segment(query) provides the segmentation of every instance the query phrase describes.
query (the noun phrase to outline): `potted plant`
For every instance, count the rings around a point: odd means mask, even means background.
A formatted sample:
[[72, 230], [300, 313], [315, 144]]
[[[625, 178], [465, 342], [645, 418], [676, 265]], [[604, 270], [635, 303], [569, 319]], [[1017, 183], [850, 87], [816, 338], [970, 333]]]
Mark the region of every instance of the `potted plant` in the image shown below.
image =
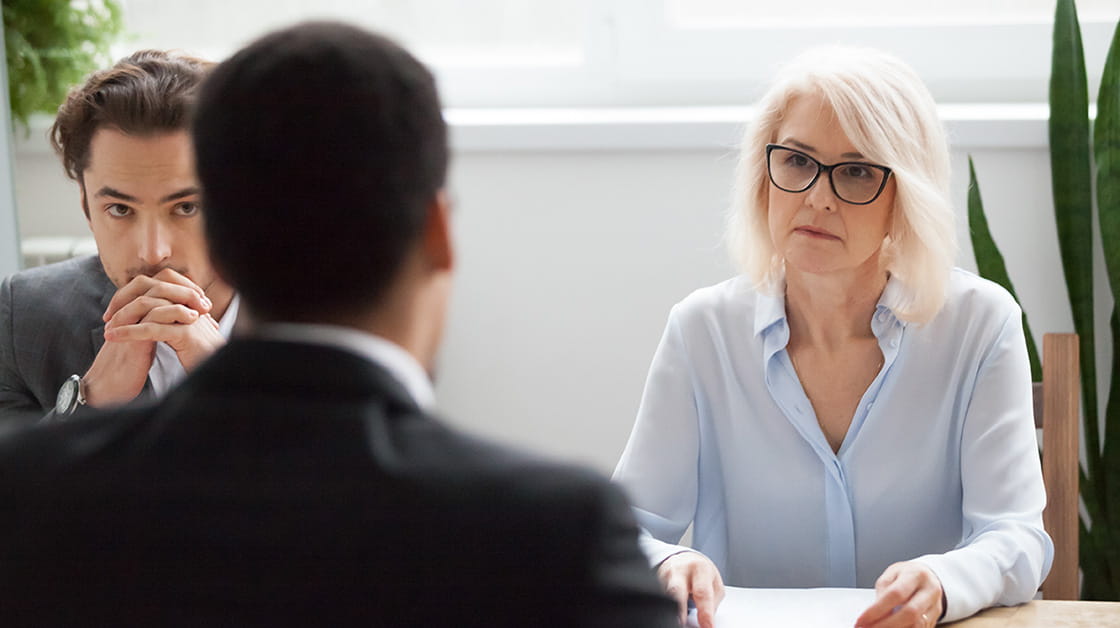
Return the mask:
[[122, 30], [122, 12], [117, 0], [89, 0], [81, 3], [68, 0], [3, 0], [2, 9], [12, 119], [26, 130], [30, 116], [35, 112], [55, 113], [70, 86], [77, 83], [90, 71], [104, 65], [109, 55], [109, 47]]
[[[1111, 44], [1099, 88], [1097, 117], [1090, 142], [1089, 100], [1083, 49], [1074, 0], [1057, 0], [1050, 85], [1049, 139], [1055, 214], [1061, 257], [1075, 328], [1079, 337], [1085, 457], [1080, 476], [1080, 491], [1087, 516], [1080, 520], [1080, 559], [1083, 600], [1120, 600], [1120, 312], [1115, 306], [1110, 319], [1111, 337], [1099, 341], [1112, 343], [1113, 357], [1107, 403], [1102, 417], [1098, 404], [1093, 313], [1093, 228], [1092, 211], [1094, 199], [1092, 173], [1095, 164], [1098, 223], [1110, 288], [1115, 301], [1120, 305], [1120, 22]], [[969, 215], [973, 246], [980, 274], [999, 283], [1015, 294], [1000, 254], [986, 225], [974, 168], [970, 159]], [[1034, 380], [1041, 378], [1037, 349], [1023, 315]], [[1100, 437], [1103, 418], [1104, 438]]]

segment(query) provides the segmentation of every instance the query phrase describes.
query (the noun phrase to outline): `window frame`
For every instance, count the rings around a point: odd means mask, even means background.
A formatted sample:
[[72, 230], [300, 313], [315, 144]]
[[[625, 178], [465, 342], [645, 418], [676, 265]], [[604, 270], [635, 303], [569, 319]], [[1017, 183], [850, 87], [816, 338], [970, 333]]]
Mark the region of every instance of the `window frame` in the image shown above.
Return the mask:
[[[930, 88], [937, 103], [1014, 103], [1047, 102], [1053, 25], [1049, 22], [1001, 23], [886, 24], [877, 26], [763, 25], [680, 25], [673, 23], [675, 0], [603, 0], [576, 6], [583, 11], [583, 37], [572, 54], [536, 58], [531, 55], [469, 55], [465, 58], [439, 58], [416, 51], [437, 77], [445, 105], [454, 108], [526, 108], [740, 106], [755, 102], [783, 63], [804, 48], [829, 42], [875, 47], [890, 51], [912, 65]], [[1090, 18], [1081, 23], [1091, 100], [1095, 100], [1104, 61], [1117, 21]], [[246, 33], [245, 41], [231, 42], [220, 49], [193, 50], [204, 57], [221, 60], [258, 33]], [[122, 57], [136, 47], [136, 42], [120, 44], [114, 51]]]

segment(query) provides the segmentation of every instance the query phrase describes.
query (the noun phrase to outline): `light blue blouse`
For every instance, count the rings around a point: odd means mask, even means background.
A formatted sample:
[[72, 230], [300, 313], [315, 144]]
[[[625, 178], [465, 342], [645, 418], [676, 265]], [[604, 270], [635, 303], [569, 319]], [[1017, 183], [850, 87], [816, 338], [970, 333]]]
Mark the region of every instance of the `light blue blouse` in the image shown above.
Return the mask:
[[919, 326], [896, 319], [890, 304], [899, 302], [899, 280], [890, 278], [870, 323], [884, 357], [883, 368], [863, 395], [838, 454], [829, 447], [785, 350], [790, 336], [783, 297], [757, 293], [743, 276], [696, 292], [674, 307], [652, 363], [634, 429], [613, 477], [628, 490], [643, 534], [643, 548], [654, 564], [686, 548], [676, 545], [691, 523], [694, 548], [713, 560], [728, 585], [750, 587], [870, 587], [888, 565], [917, 557], [940, 578], [948, 603], [945, 621], [964, 617], [991, 605], [1020, 603], [1033, 597], [1052, 562], [1053, 546], [1041, 523], [1045, 496], [1033, 422], [1031, 382], [1019, 307], [1003, 288], [960, 269], [953, 271], [945, 305], [933, 319]]

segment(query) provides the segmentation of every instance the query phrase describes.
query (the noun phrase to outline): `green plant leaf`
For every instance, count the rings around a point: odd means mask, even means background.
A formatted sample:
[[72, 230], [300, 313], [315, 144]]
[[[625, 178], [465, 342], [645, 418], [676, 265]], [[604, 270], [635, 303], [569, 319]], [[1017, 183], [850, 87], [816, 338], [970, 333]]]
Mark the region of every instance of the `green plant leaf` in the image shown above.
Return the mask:
[[1094, 524], [1092, 528], [1087, 528], [1084, 521], [1079, 521], [1079, 562], [1082, 572], [1082, 587], [1081, 596], [1083, 600], [1106, 601], [1113, 601], [1117, 599], [1116, 584], [1118, 572], [1116, 563], [1110, 561], [1108, 549], [1111, 544], [1115, 548], [1115, 534], [1106, 526], [1098, 526]]
[[1079, 520], [1079, 563], [1082, 573], [1082, 580], [1081, 595], [1083, 600], [1101, 600], [1106, 598], [1108, 589], [1105, 585], [1107, 579], [1107, 563], [1098, 549], [1098, 542], [1092, 531], [1088, 528], [1083, 520]]
[[[981, 276], [997, 283], [1007, 290], [1018, 303], [1019, 299], [1011, 281], [1003, 258], [990, 232], [984, 211], [973, 160], [970, 154], [968, 159], [969, 167], [968, 217], [972, 244], [978, 271]], [[1034, 338], [1024, 311], [1022, 318], [1022, 323], [1025, 334], [1032, 379], [1035, 383], [1041, 381], [1041, 366]]]
[[[1098, 504], [1095, 510], [1089, 513], [1092, 524], [1092, 532], [1097, 550], [1104, 564], [1099, 574], [1109, 599], [1120, 599], [1120, 531], [1115, 528], [1120, 519], [1116, 516], [1117, 504], [1120, 500], [1113, 496], [1108, 502]], [[1110, 320], [1111, 339], [1113, 352], [1111, 370], [1109, 396], [1106, 406], [1106, 422], [1113, 422], [1120, 411], [1120, 309], [1114, 307]], [[1104, 452], [1098, 455], [1103, 474], [1094, 478], [1096, 486], [1103, 483], [1107, 486], [1118, 486], [1113, 483], [1119, 460], [1115, 460], [1115, 446], [1109, 447], [1106, 433]], [[1111, 452], [1114, 458], [1108, 457]]]
[[1087, 82], [1082, 44], [1074, 0], [1058, 0], [1055, 16], [1049, 95], [1050, 108], [1049, 133], [1052, 185], [1059, 245], [1075, 329], [1079, 336], [1082, 396], [1089, 475], [1094, 479], [1094, 491], [1082, 493], [1085, 500], [1096, 500], [1100, 511], [1107, 512], [1108, 497], [1101, 466], [1096, 378], [1092, 265], [1092, 199]]
[[[1097, 171], [1096, 195], [1100, 230], [1109, 282], [1114, 299], [1120, 299], [1120, 22], [1118, 22], [1105, 63], [1098, 98], [1098, 111], [1094, 131], [1094, 154]], [[1113, 361], [1109, 400], [1106, 406], [1104, 442], [1100, 465], [1106, 489], [1110, 488], [1114, 492], [1120, 485], [1120, 358], [1115, 352], [1120, 350], [1120, 322], [1115, 308], [1110, 322], [1113, 342]], [[1117, 537], [1116, 527], [1120, 522], [1120, 496], [1112, 495], [1106, 509], [1106, 520], [1100, 523], [1109, 531], [1111, 536]], [[1107, 546], [1108, 561], [1113, 570], [1120, 569], [1120, 548], [1113, 537]], [[1120, 596], [1120, 574], [1113, 573], [1112, 590]]]
[[108, 64], [109, 46], [122, 31], [122, 13], [116, 0], [89, 0], [81, 3], [68, 0], [3, 0], [3, 20], [5, 32], [5, 49], [8, 65], [9, 94], [13, 121], [26, 129], [29, 117], [36, 112], [54, 113], [64, 98], [70, 86], [81, 81], [88, 72]]

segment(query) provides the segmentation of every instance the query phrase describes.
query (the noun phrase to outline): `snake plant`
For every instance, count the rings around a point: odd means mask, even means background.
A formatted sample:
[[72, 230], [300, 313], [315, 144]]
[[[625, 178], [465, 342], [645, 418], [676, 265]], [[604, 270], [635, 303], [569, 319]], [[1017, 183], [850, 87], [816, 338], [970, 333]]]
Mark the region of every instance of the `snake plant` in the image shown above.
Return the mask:
[[[1110, 321], [1111, 341], [1113, 359], [1102, 437], [1096, 375], [1093, 291], [1093, 190], [1092, 168], [1096, 166], [1096, 198], [1099, 230], [1111, 292], [1116, 303], [1120, 304], [1120, 22], [1109, 49], [1098, 96], [1098, 112], [1090, 141], [1089, 99], [1083, 48], [1074, 0], [1058, 0], [1055, 17], [1049, 99], [1050, 103], [1049, 138], [1054, 210], [1062, 262], [1075, 330], [1079, 335], [1085, 458], [1080, 478], [1080, 490], [1085, 509], [1080, 524], [1080, 564], [1082, 571], [1082, 597], [1087, 600], [1120, 600], [1120, 314], [1114, 306]], [[979, 273], [1014, 292], [1002, 258], [987, 228], [973, 165], [970, 158], [969, 220]], [[1040, 376], [1036, 346], [1026, 326], [1033, 375], [1037, 382]]]

